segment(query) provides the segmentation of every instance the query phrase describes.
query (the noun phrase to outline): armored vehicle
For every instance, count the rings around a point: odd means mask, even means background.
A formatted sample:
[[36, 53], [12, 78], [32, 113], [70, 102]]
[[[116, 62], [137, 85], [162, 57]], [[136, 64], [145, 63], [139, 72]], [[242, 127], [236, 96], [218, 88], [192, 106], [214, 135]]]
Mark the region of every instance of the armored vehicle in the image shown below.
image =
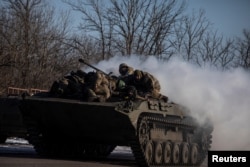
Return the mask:
[[211, 135], [213, 128], [209, 120], [201, 124], [193, 117], [187, 109], [177, 104], [155, 99], [143, 100], [139, 99], [131, 100], [125, 100], [113, 102], [85, 102], [78, 100], [64, 99], [48, 97], [43, 95], [39, 96], [26, 97], [22, 100], [20, 108], [28, 131], [28, 140], [34, 147], [38, 154], [53, 157], [77, 157], [85, 156], [104, 157], [110, 154], [115, 147], [119, 145], [124, 146], [130, 146], [133, 152], [135, 159], [139, 166], [145, 167], [174, 165], [175, 166], [199, 166], [205, 158], [211, 143]]
[[3, 96], [5, 97], [0, 97], [0, 143], [4, 143], [8, 137], [16, 137], [25, 138], [27, 133], [26, 128], [23, 123], [22, 117], [21, 113], [19, 109], [19, 98], [16, 96], [12, 97]]
[[8, 87], [6, 94], [0, 95], [0, 143], [4, 143], [8, 137], [11, 137], [26, 138], [27, 134], [27, 131], [25, 125], [24, 126], [22, 115], [19, 109], [20, 98], [22, 94], [30, 94], [42, 92], [47, 92], [47, 90], [36, 89], [32, 88], [30, 89], [26, 89], [14, 87]]

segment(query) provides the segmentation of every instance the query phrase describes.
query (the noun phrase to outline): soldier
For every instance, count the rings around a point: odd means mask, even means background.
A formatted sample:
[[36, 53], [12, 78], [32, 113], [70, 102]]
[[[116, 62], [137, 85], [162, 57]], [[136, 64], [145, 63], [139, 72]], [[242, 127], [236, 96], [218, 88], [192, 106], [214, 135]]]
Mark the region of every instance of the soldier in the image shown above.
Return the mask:
[[68, 80], [63, 77], [63, 78], [58, 81], [54, 81], [51, 87], [50, 91], [50, 95], [54, 97], [65, 97], [66, 94], [68, 94], [68, 89], [67, 89], [69, 82], [68, 84]]
[[112, 93], [112, 97], [113, 97], [118, 100], [124, 99], [129, 100], [127, 99], [134, 100], [139, 97], [137, 97], [136, 88], [133, 86], [127, 86], [125, 82], [121, 79], [117, 79], [119, 78], [117, 77], [116, 76], [112, 82], [115, 82], [115, 86], [113, 88], [111, 92]]
[[128, 80], [127, 85], [130, 85], [135, 87], [139, 96], [146, 98], [149, 96], [153, 97], [154, 98], [161, 98], [160, 90], [161, 88], [158, 80], [152, 75], [146, 72], [141, 71], [139, 70], [135, 70], [133, 75], [130, 76]]
[[134, 71], [133, 68], [124, 63], [121, 63], [119, 66], [120, 79], [121, 78], [123, 78], [133, 74]]
[[65, 98], [73, 98], [80, 99], [82, 96], [82, 92], [84, 84], [84, 78], [86, 74], [86, 73], [80, 70], [77, 70], [77, 72], [72, 71], [69, 75], [64, 76], [63, 78], [58, 81], [55, 81], [52, 86], [50, 92], [51, 95], [53, 96]]
[[96, 71], [98, 72], [92, 72], [88, 73], [87, 80], [87, 82], [85, 86], [84, 93], [86, 97], [85, 97], [87, 101], [97, 101], [101, 102], [105, 101], [110, 97], [109, 82], [105, 76], [105, 75], [100, 72]]
[[75, 79], [77, 83], [84, 84], [84, 79], [87, 74], [87, 73], [81, 70], [77, 70], [76, 72], [72, 71], [71, 74], [73, 78], [74, 76], [74, 80]]
[[110, 97], [109, 82], [105, 75], [104, 74], [100, 72], [96, 72], [96, 78], [95, 85], [95, 89], [94, 89], [96, 94], [103, 95], [105, 99], [108, 99]]

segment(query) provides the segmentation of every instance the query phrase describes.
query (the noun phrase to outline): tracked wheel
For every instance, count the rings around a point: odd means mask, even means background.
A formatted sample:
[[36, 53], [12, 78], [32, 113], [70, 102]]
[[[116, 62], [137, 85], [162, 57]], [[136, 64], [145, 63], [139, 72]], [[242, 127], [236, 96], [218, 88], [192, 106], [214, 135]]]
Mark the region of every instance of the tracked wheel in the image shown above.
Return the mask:
[[153, 151], [154, 153], [153, 146], [153, 142], [149, 141], [146, 143], [145, 150], [145, 158], [149, 165], [150, 164], [153, 162]]
[[[163, 116], [148, 114], [140, 115], [140, 116], [137, 122], [137, 128], [136, 135], [130, 138], [130, 145], [132, 149], [134, 155], [137, 162], [140, 167], [150, 167], [173, 166], [198, 166], [204, 161], [211, 138], [211, 134], [206, 131], [204, 135], [204, 140], [201, 139], [201, 135], [203, 131], [203, 128], [200, 128], [193, 120], [189, 118], [185, 119], [169, 119]], [[206, 150], [202, 149], [202, 143], [207, 148]], [[176, 132], [176, 136], [172, 135]]]
[[172, 152], [171, 143], [169, 142], [165, 142], [165, 143], [163, 151], [163, 163], [166, 164], [170, 164], [171, 162], [171, 156]]
[[173, 164], [178, 164], [180, 161], [180, 148], [178, 143], [174, 143], [173, 146], [173, 152], [172, 150], [173, 156], [172, 155], [173, 160]]
[[192, 144], [191, 149], [190, 157], [191, 165], [196, 165], [198, 162], [198, 148], [197, 144]]
[[148, 120], [142, 119], [139, 125], [138, 133], [139, 141], [141, 145], [145, 145], [149, 139], [149, 129], [147, 121]]
[[163, 147], [161, 142], [157, 142], [155, 146], [155, 148], [154, 159], [156, 164], [161, 164], [163, 159]]
[[184, 164], [188, 164], [189, 162], [189, 148], [188, 143], [184, 143], [186, 142], [182, 143], [181, 156], [181, 162]]

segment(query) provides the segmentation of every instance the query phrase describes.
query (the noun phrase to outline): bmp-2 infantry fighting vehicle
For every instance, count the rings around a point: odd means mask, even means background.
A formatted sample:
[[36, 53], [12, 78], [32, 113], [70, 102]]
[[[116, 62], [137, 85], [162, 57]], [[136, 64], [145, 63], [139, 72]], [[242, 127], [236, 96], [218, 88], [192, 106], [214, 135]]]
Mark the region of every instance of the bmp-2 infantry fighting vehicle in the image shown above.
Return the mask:
[[8, 87], [6, 94], [2, 95], [0, 95], [0, 143], [5, 143], [6, 139], [9, 137], [11, 137], [26, 138], [27, 132], [25, 125], [23, 123], [22, 115], [19, 109], [20, 98], [21, 94], [25, 93], [28, 94], [40, 92], [44, 92], [47, 90], [33, 89], [34, 88], [29, 89], [25, 89], [13, 87]]
[[17, 97], [0, 97], [0, 143], [5, 143], [5, 142], [8, 137], [18, 137], [25, 138], [27, 133], [25, 126], [24, 126], [21, 113], [18, 107], [19, 103], [19, 101]]
[[38, 154], [48, 156], [74, 157], [85, 156], [103, 157], [109, 155], [117, 145], [130, 146], [138, 165], [143, 167], [176, 165], [174, 166], [198, 166], [202, 163], [206, 156], [211, 143], [211, 134], [213, 129], [209, 121], [200, 125], [196, 119], [191, 116], [189, 111], [180, 105], [155, 99], [144, 100], [140, 99], [111, 102], [86, 102], [78, 100], [56, 98], [36, 95], [38, 96], [26, 97], [21, 101], [21, 109], [25, 123], [26, 123], [29, 136], [28, 140], [34, 147]]

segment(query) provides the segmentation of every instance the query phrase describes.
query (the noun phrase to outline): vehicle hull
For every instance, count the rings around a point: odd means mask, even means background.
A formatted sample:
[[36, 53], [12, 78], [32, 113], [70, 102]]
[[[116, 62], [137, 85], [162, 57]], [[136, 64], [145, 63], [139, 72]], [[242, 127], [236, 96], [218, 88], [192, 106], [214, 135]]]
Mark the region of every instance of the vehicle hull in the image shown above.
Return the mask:
[[25, 99], [25, 103], [29, 105], [27, 107], [23, 114], [30, 117], [34, 120], [39, 123], [39, 127], [43, 134], [47, 134], [55, 138], [59, 138], [66, 137], [76, 140], [81, 140], [85, 142], [92, 143], [110, 143], [121, 144], [126, 145], [127, 137], [135, 132], [134, 127], [130, 124], [131, 121], [127, 114], [115, 110], [116, 103], [106, 103], [101, 105], [99, 102], [94, 102], [90, 103], [73, 100], [64, 99], [60, 99], [46, 98], [47, 99], [39, 98], [35, 98], [34, 97]]
[[25, 138], [26, 136], [27, 131], [23, 122], [23, 120], [22, 115], [19, 109], [19, 106], [20, 102], [18, 97], [1, 97], [0, 100], [0, 142], [4, 142], [5, 141], [7, 137], [16, 137]]

